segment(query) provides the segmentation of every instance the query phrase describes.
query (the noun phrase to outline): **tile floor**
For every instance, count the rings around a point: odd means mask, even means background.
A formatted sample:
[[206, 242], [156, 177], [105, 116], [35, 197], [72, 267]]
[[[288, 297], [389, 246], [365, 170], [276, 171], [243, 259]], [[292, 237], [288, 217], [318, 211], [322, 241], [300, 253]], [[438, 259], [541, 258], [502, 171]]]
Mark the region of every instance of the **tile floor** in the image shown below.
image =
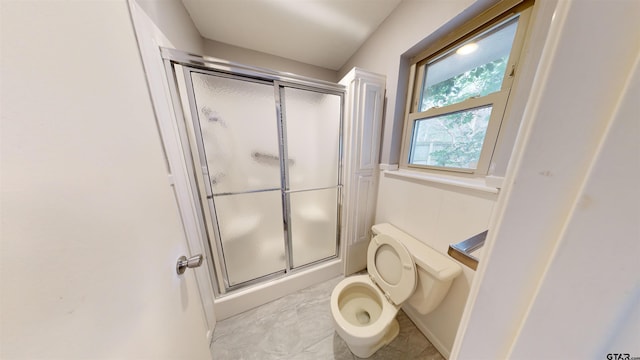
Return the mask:
[[[339, 277], [320, 284], [310, 287], [217, 323], [211, 347], [214, 360], [231, 359], [257, 359], [262, 360], [275, 359], [296, 360], [319, 359], [351, 360], [360, 359], [351, 353], [345, 343], [334, 331], [330, 312], [329, 303], [332, 290], [343, 277]], [[400, 326], [400, 333], [394, 341], [374, 354], [370, 359], [386, 359], [390, 360], [409, 359], [444, 360], [442, 356], [414, 325], [404, 312], [400, 311], [398, 315]]]

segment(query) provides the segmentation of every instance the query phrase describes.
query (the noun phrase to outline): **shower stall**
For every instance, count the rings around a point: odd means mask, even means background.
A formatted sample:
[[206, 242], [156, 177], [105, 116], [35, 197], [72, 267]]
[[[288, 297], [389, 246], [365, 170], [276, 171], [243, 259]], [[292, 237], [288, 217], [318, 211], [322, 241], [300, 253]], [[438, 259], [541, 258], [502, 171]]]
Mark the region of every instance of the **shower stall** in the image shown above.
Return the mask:
[[301, 271], [337, 258], [339, 250], [342, 184], [342, 119], [345, 89], [339, 85], [220, 61], [167, 49], [162, 49], [185, 159], [192, 182], [194, 201], [199, 206], [198, 214], [203, 233], [207, 235], [216, 295], [223, 295], [248, 286]]

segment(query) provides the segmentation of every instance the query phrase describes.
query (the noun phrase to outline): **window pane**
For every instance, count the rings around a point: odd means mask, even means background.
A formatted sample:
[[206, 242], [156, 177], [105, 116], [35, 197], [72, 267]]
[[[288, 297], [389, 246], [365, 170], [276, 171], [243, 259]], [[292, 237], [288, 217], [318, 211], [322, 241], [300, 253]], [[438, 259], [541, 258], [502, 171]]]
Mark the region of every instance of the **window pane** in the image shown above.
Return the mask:
[[440, 58], [426, 65], [424, 83], [419, 111], [425, 111], [434, 107], [440, 107], [457, 103], [472, 97], [484, 96], [500, 90], [517, 28], [517, 18], [510, 21], [472, 39]]
[[414, 126], [409, 163], [413, 164], [466, 169], [476, 169], [480, 156], [491, 114], [492, 106], [488, 105], [483, 107], [422, 119], [416, 120]]

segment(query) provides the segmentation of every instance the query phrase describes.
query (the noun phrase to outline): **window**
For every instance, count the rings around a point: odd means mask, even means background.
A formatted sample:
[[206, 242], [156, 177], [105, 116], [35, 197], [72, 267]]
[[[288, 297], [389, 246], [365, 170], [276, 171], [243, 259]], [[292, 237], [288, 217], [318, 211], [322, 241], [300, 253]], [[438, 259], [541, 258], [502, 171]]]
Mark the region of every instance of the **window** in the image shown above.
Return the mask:
[[[474, 19], [470, 24], [477, 24], [474, 30], [458, 29], [459, 34], [466, 33], [447, 43], [425, 51], [413, 61], [409, 96], [411, 100], [405, 122], [402, 168], [442, 170], [482, 175], [487, 174], [502, 122], [521, 51], [531, 2], [527, 2], [486, 20]], [[485, 18], [498, 11], [494, 8], [480, 15]]]

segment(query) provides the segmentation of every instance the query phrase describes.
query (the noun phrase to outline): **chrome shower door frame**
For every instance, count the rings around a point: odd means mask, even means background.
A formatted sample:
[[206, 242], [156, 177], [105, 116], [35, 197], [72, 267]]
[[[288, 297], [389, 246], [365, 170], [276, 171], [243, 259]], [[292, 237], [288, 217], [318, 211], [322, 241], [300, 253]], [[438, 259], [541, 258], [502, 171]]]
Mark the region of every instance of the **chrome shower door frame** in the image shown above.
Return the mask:
[[[174, 49], [160, 48], [169, 81], [169, 85], [186, 163], [195, 202], [201, 206], [197, 212], [202, 231], [209, 240], [205, 246], [213, 262], [209, 262], [209, 270], [216, 279], [214, 289], [217, 298], [236, 290], [308, 269], [316, 264], [340, 257], [340, 246], [342, 209], [344, 148], [343, 140], [344, 122], [345, 88], [341, 85], [280, 72], [237, 64], [222, 60], [185, 53]], [[223, 77], [271, 85], [274, 89], [274, 105], [276, 109], [281, 184], [280, 188], [241, 192], [248, 193], [281, 190], [282, 214], [284, 232], [285, 269], [243, 282], [231, 286], [224, 256], [222, 240], [213, 196], [232, 195], [227, 193], [213, 194], [200, 125], [191, 76], [193, 72], [207, 75]], [[288, 156], [284, 88], [292, 88], [340, 96], [340, 110], [337, 170], [338, 176], [337, 185], [323, 188], [304, 189], [292, 191], [289, 187], [289, 165]], [[293, 268], [290, 194], [299, 192], [329, 189], [337, 188], [336, 204], [337, 208], [335, 255]], [[176, 66], [181, 66], [186, 88], [189, 109], [184, 109], [181, 101]], [[191, 118], [191, 124], [187, 124], [183, 111], [189, 111]], [[201, 194], [199, 183], [204, 187], [205, 194]], [[205, 211], [211, 221], [207, 224]], [[211, 246], [215, 244], [215, 254]], [[196, 148], [194, 152], [192, 142]]]

